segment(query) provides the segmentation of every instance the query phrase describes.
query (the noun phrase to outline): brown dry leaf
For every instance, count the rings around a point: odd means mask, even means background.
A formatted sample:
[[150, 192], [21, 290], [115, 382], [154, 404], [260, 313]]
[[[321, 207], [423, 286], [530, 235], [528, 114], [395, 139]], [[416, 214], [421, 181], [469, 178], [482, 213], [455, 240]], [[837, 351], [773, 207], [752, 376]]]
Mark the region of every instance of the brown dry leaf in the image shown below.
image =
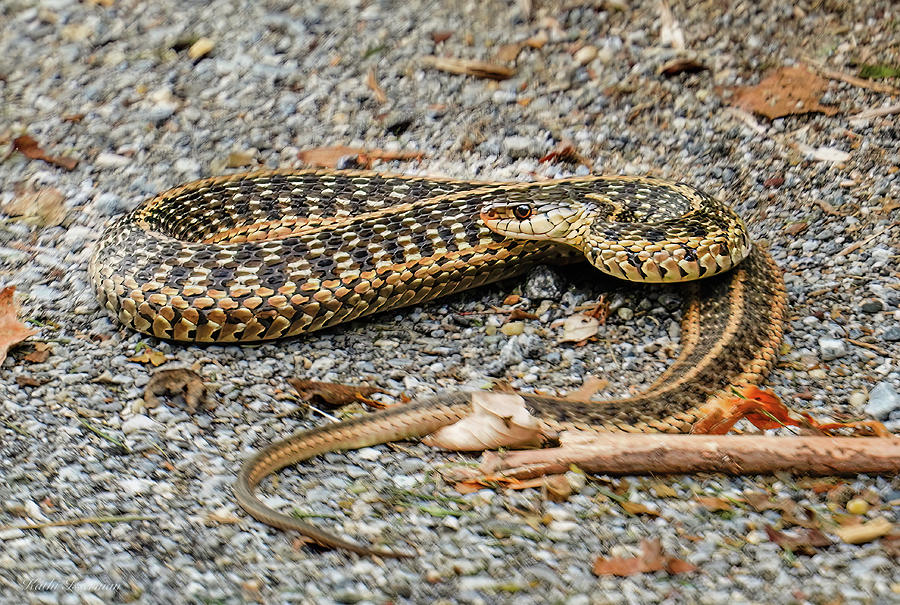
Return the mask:
[[544, 481], [544, 487], [546, 490], [546, 495], [548, 499], [554, 502], [565, 502], [573, 492], [573, 488], [572, 484], [566, 475], [562, 474], [555, 474], [543, 477]]
[[519, 308], [514, 308], [510, 313], [506, 321], [514, 321], [526, 319], [530, 320], [534, 320], [539, 319], [537, 315], [533, 313], [525, 311]]
[[14, 301], [13, 296], [16, 286], [8, 286], [0, 290], [0, 365], [4, 361], [10, 348], [39, 331], [28, 327], [17, 319], [17, 306]]
[[143, 397], [147, 408], [155, 408], [160, 404], [159, 396], [165, 394], [182, 395], [186, 405], [186, 410], [190, 413], [195, 412], [199, 404], [203, 404], [204, 408], [208, 410], [213, 409], [215, 402], [209, 399], [207, 389], [202, 377], [192, 369], [186, 368], [175, 368], [159, 370], [153, 374], [145, 388]]
[[391, 151], [376, 149], [370, 149], [342, 146], [330, 146], [309, 149], [299, 152], [298, 158], [307, 165], [329, 168], [337, 168], [339, 163], [346, 158], [352, 158], [359, 167], [369, 168], [377, 160], [418, 160], [424, 157], [424, 152], [406, 151]]
[[723, 498], [702, 496], [698, 496], [694, 499], [705, 508], [710, 511], [727, 511], [732, 509], [731, 503], [727, 500]]
[[59, 166], [70, 171], [74, 169], [78, 164], [78, 160], [73, 158], [57, 156], [50, 156], [44, 150], [40, 148], [36, 140], [26, 134], [13, 139], [13, 146], [14, 150], [18, 151], [30, 159], [39, 159], [51, 164]]
[[547, 154], [540, 158], [539, 163], [560, 160], [581, 164], [591, 169], [591, 162], [578, 153], [577, 149], [572, 141], [568, 139], [563, 139], [553, 147]]
[[244, 150], [230, 152], [225, 161], [225, 167], [230, 168], [235, 168], [253, 165], [256, 154], [256, 149]]
[[887, 535], [893, 531], [894, 524], [882, 517], [880, 517], [859, 525], [846, 526], [835, 529], [833, 533], [844, 542], [850, 544], [859, 544], [869, 542]]
[[506, 297], [503, 302], [503, 305], [514, 305], [521, 301], [521, 296], [513, 294]]
[[666, 62], [658, 68], [658, 74], [666, 76], [672, 76], [684, 73], [696, 73], [710, 69], [706, 65], [695, 59], [687, 57], [677, 57]]
[[514, 62], [525, 45], [524, 41], [519, 43], [503, 44], [498, 50], [495, 56], [497, 60], [505, 63]]
[[805, 222], [797, 222], [787, 226], [784, 230], [786, 234], [794, 236], [798, 235], [807, 229], [810, 223], [803, 221]]
[[31, 376], [19, 374], [15, 379], [16, 384], [21, 387], [30, 386], [30, 387], [39, 386], [43, 384], [41, 381]]
[[423, 56], [422, 61], [425, 65], [447, 72], [497, 80], [502, 80], [514, 77], [516, 70], [500, 64], [483, 61], [449, 57]]
[[291, 378], [287, 380], [293, 386], [302, 400], [318, 405], [324, 405], [332, 407], [337, 407], [356, 402], [370, 403], [369, 395], [382, 392], [384, 390], [370, 386], [357, 386], [335, 383], [296, 379]]
[[366, 82], [367, 87], [372, 91], [377, 101], [382, 104], [387, 102], [388, 100], [387, 96], [379, 84], [377, 80], [374, 68], [370, 68], [367, 73]]
[[50, 345], [47, 343], [39, 342], [34, 344], [34, 351], [26, 355], [24, 359], [29, 362], [36, 363], [43, 363], [49, 357], [50, 351], [49, 352]]
[[436, 44], [443, 42], [449, 39], [453, 35], [453, 31], [445, 30], [440, 31], [432, 31], [431, 36], [432, 41]]
[[773, 119], [789, 115], [798, 115], [813, 112], [820, 112], [831, 116], [839, 110], [835, 107], [820, 105], [819, 100], [827, 87], [827, 81], [802, 67], [782, 67], [764, 79], [758, 85], [735, 88], [731, 101], [732, 105]]
[[645, 505], [635, 502], [629, 501], [621, 501], [620, 506], [628, 513], [634, 515], [645, 515], [657, 517], [661, 515], [659, 512], [655, 510], [647, 508]]
[[62, 224], [66, 218], [67, 212], [64, 203], [65, 197], [59, 189], [49, 188], [35, 190], [23, 188], [17, 188], [13, 199], [0, 207], [0, 212], [18, 218], [24, 222], [44, 227], [53, 227]]
[[597, 575], [605, 575], [628, 576], [640, 573], [646, 573], [664, 570], [671, 574], [686, 573], [698, 569], [693, 565], [670, 555], [663, 553], [660, 541], [656, 539], [651, 540], [643, 540], [641, 546], [642, 552], [640, 556], [628, 558], [615, 557], [607, 559], [599, 556], [593, 563], [593, 572]]
[[143, 349], [140, 354], [128, 358], [128, 361], [140, 363], [148, 363], [156, 367], [161, 365], [166, 362], [167, 358], [165, 354], [147, 347]]
[[600, 391], [606, 388], [609, 384], [608, 380], [589, 375], [584, 378], [582, 386], [575, 390], [568, 393], [560, 399], [570, 401], [584, 403], [590, 403], [593, 396]]
[[601, 324], [600, 320], [587, 314], [578, 313], [566, 318], [563, 324], [563, 332], [562, 337], [556, 342], [561, 343], [571, 342], [575, 343], [584, 341], [596, 335], [600, 328]]
[[789, 534], [782, 532], [776, 530], [770, 526], [766, 525], [765, 528], [766, 533], [770, 540], [782, 547], [782, 549], [809, 555], [815, 554], [817, 548], [830, 546], [833, 542], [818, 529], [807, 529], [794, 531]]
[[542, 440], [541, 423], [526, 410], [523, 397], [515, 394], [478, 391], [472, 393], [472, 412], [453, 424], [441, 428], [421, 441], [427, 445], [458, 451], [479, 451], [504, 447], [523, 447], [539, 445]]

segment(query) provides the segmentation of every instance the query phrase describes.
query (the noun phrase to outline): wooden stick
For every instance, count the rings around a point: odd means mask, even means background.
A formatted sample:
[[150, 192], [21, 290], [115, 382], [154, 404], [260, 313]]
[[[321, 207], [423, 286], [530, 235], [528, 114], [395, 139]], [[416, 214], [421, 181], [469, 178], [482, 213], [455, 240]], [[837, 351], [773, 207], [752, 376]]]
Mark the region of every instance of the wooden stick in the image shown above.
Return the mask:
[[480, 470], [488, 474], [522, 479], [550, 473], [564, 473], [573, 465], [591, 473], [614, 474], [677, 474], [701, 472], [721, 472], [731, 474], [750, 474], [788, 471], [808, 475], [851, 475], [861, 473], [900, 474], [900, 438], [805, 437], [731, 436], [647, 434], [611, 434], [597, 436], [586, 442], [556, 448], [516, 451], [502, 455], [486, 453]]

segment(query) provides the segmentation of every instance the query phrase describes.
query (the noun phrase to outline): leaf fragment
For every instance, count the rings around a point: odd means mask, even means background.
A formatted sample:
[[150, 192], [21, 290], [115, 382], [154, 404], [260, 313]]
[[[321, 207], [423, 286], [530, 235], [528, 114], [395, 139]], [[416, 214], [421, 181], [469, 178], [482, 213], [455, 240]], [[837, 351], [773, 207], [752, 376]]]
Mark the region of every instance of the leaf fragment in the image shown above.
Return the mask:
[[8, 202], [0, 207], [0, 212], [15, 217], [23, 222], [44, 227], [53, 227], [61, 225], [65, 220], [68, 213], [64, 203], [65, 197], [62, 192], [54, 188], [46, 188], [35, 190], [28, 188], [17, 188], [14, 197]]
[[314, 404], [322, 404], [332, 407], [337, 407], [356, 402], [370, 403], [369, 395], [382, 392], [378, 387], [368, 386], [347, 385], [336, 383], [297, 379], [292, 378], [287, 381], [294, 387], [301, 399]]
[[39, 159], [51, 164], [59, 166], [70, 171], [74, 169], [78, 164], [78, 160], [73, 158], [62, 156], [53, 156], [46, 153], [39, 145], [35, 139], [26, 134], [13, 139], [13, 146], [14, 150], [18, 151], [30, 159]]
[[186, 406], [186, 410], [190, 413], [194, 413], [199, 405], [203, 404], [204, 408], [208, 410], [212, 409], [216, 403], [208, 397], [208, 390], [202, 377], [196, 372], [189, 368], [173, 368], [156, 371], [150, 379], [145, 388], [143, 397], [147, 408], [157, 407], [160, 403], [159, 396], [166, 394], [183, 396]]
[[0, 365], [4, 361], [10, 348], [34, 334], [38, 331], [29, 327], [17, 320], [17, 306], [13, 298], [15, 286], [8, 286], [0, 290]]
[[696, 566], [670, 555], [664, 553], [659, 539], [642, 540], [640, 556], [630, 558], [618, 557], [607, 558], [597, 557], [593, 564], [593, 574], [598, 575], [604, 575], [627, 576], [664, 570], [670, 574], [688, 573], [697, 570]]
[[[416, 151], [392, 151], [377, 149], [372, 149], [344, 146], [327, 146], [300, 151], [297, 157], [306, 165], [329, 168], [346, 168], [351, 167], [370, 168], [376, 161], [407, 160], [421, 160], [425, 153]], [[353, 165], [347, 165], [348, 161]]]
[[732, 105], [773, 119], [790, 115], [799, 115], [807, 113], [823, 113], [830, 116], [838, 112], [836, 107], [822, 105], [819, 101], [827, 86], [827, 81], [803, 67], [783, 67], [774, 71], [755, 86], [736, 87], [731, 100]]
[[886, 518], [880, 517], [859, 525], [850, 525], [841, 527], [834, 530], [833, 533], [844, 542], [850, 544], [860, 544], [872, 541], [887, 535], [894, 529], [894, 524], [889, 521]]

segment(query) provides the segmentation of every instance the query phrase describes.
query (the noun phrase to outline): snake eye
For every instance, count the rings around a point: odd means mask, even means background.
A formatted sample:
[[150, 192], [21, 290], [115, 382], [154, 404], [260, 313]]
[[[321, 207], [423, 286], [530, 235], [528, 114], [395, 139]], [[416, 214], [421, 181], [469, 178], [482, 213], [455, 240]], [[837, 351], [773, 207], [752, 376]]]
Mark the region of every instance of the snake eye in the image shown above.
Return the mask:
[[521, 204], [513, 207], [513, 214], [516, 219], [521, 220], [525, 220], [531, 216], [533, 211], [531, 206], [526, 204]]

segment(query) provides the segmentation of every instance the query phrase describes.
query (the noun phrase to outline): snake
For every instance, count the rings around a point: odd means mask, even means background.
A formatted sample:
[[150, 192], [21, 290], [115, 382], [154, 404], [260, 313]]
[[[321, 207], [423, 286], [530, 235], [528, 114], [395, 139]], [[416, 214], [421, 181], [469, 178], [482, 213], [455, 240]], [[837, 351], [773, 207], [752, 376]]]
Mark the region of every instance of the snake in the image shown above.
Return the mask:
[[[651, 385], [631, 397], [586, 403], [527, 393], [519, 393], [549, 440], [567, 430], [603, 432], [686, 432], [736, 386], [761, 384], [775, 362], [784, 329], [787, 299], [782, 272], [764, 247], [752, 241], [745, 223], [729, 205], [687, 184], [650, 177], [593, 175], [534, 182], [494, 182], [341, 170], [315, 169], [263, 171], [228, 175], [186, 183], [151, 198], [115, 220], [104, 231], [89, 262], [89, 278], [102, 306], [124, 326], [161, 339], [186, 343], [255, 343], [299, 336], [376, 313], [420, 303], [523, 274], [538, 265], [586, 261], [601, 272], [631, 282], [656, 283], [682, 290], [681, 348], [678, 357]], [[233, 491], [240, 506], [255, 519], [276, 528], [296, 531], [320, 546], [385, 557], [410, 556], [405, 551], [357, 542], [268, 507], [256, 494], [258, 484], [280, 470], [324, 453], [422, 437], [471, 413], [471, 393], [445, 392], [361, 416], [304, 430], [262, 448], [242, 464]]]

